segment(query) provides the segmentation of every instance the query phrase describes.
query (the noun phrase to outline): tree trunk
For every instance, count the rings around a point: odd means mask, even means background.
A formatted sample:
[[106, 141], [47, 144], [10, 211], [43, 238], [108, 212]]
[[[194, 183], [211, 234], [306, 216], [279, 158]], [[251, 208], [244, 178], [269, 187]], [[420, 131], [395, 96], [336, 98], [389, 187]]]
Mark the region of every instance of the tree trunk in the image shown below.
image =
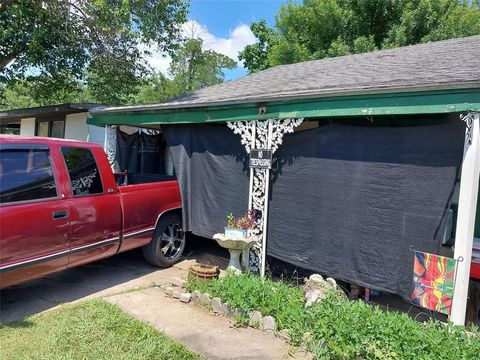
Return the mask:
[[15, 50], [6, 55], [4, 58], [0, 59], [0, 70], [2, 70], [19, 55], [23, 50], [23, 48], [22, 48]]

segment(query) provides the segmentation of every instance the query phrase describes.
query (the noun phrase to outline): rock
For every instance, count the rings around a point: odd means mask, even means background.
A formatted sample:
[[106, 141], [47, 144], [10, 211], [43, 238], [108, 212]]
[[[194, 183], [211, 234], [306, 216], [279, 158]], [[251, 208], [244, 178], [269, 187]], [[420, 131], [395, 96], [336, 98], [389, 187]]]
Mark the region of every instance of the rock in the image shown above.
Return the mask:
[[166, 295], [170, 297], [172, 297], [174, 289], [173, 287], [167, 287], [165, 290]]
[[186, 280], [176, 277], [174, 278], [172, 278], [171, 281], [172, 285], [181, 288], [186, 288], [186, 284], [187, 284]]
[[199, 291], [196, 290], [191, 293], [191, 298], [192, 302], [198, 305], [201, 305], [200, 297], [201, 295], [200, 291]]
[[216, 297], [211, 299], [211, 304], [212, 310], [216, 313], [223, 313], [223, 305], [220, 298], [219, 298]]
[[309, 278], [310, 281], [317, 282], [323, 282], [324, 280], [322, 276], [318, 274], [312, 274]]
[[312, 335], [310, 332], [305, 332], [302, 337], [302, 342], [306, 345], [310, 344], [313, 340], [313, 336]]
[[182, 294], [183, 293], [177, 290], [174, 290], [172, 296], [173, 298], [178, 299], [179, 299]]
[[234, 317], [239, 317], [243, 315], [244, 313], [242, 309], [238, 308], [234, 308], [232, 309], [231, 310], [231, 316]]
[[180, 301], [184, 303], [189, 303], [191, 300], [191, 294], [189, 293], [184, 293], [180, 295]]
[[258, 311], [253, 311], [249, 313], [249, 325], [253, 327], [258, 328], [261, 326], [262, 320], [262, 314]]
[[201, 305], [206, 306], [210, 306], [211, 302], [211, 298], [209, 294], [207, 293], [202, 293], [200, 296], [200, 301]]
[[322, 300], [325, 296], [320, 289], [313, 289], [313, 290], [309, 290], [305, 295], [305, 307], [308, 307], [319, 300]]
[[326, 281], [332, 288], [336, 288], [337, 285], [335, 280], [334, 279], [329, 277], [329, 278], [326, 279]]
[[233, 313], [233, 309], [228, 305], [224, 303], [222, 307], [222, 313], [226, 316], [231, 317]]
[[165, 283], [161, 285], [160, 288], [165, 291], [168, 287], [171, 287], [171, 284], [169, 283]]
[[275, 332], [276, 328], [276, 323], [275, 318], [274, 318], [271, 316], [266, 316], [262, 318], [261, 329], [262, 330], [268, 332]]
[[305, 284], [301, 287], [305, 293], [305, 307], [309, 307], [314, 303], [323, 300], [329, 293], [333, 291], [339, 294], [339, 295], [343, 295], [343, 291], [337, 286], [336, 281], [332, 278], [328, 278], [324, 280], [321, 275], [317, 274], [312, 274], [309, 278], [305, 280]]
[[289, 334], [288, 329], [281, 329], [277, 334], [278, 337], [287, 342], [290, 342], [291, 340], [291, 338]]

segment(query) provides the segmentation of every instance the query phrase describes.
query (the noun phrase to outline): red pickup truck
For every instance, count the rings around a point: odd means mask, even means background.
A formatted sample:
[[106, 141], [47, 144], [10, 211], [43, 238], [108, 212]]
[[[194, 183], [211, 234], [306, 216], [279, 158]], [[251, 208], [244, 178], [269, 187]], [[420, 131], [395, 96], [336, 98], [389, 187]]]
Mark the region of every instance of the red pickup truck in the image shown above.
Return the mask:
[[113, 255], [134, 248], [142, 247], [145, 258], [152, 264], [164, 267], [174, 264], [182, 255], [185, 245], [185, 239], [181, 223], [181, 200], [177, 181], [172, 177], [158, 177], [155, 182], [119, 186], [103, 150], [100, 146], [90, 143], [58, 139], [1, 135], [0, 140], [0, 288], [6, 287]]

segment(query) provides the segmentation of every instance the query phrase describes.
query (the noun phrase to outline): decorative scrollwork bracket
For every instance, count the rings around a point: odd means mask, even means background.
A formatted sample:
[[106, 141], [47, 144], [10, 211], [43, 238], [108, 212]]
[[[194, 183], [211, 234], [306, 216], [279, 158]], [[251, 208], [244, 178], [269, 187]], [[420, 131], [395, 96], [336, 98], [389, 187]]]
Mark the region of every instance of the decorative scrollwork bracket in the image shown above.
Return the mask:
[[467, 127], [466, 131], [465, 142], [466, 144], [471, 145], [472, 144], [473, 134], [473, 125], [474, 115], [473, 113], [469, 113], [467, 114], [461, 114], [460, 117], [461, 121], [465, 122]]
[[107, 158], [112, 169], [115, 172], [116, 147], [117, 141], [117, 127], [114, 125], [111, 126], [107, 125], [105, 127], [105, 141], [104, 150], [107, 156]]
[[[251, 232], [262, 240], [253, 246], [250, 251], [246, 263], [251, 270], [256, 272], [260, 271], [262, 277], [265, 272], [266, 232], [268, 213], [268, 193], [270, 178], [270, 169], [251, 168], [250, 173], [249, 202], [249, 209], [257, 210], [257, 213], [261, 215], [257, 217], [254, 227]], [[228, 127], [241, 136], [241, 142], [245, 147], [247, 154], [253, 149], [265, 149], [272, 150], [272, 154], [283, 144], [283, 138], [286, 133], [292, 133], [296, 127], [303, 122], [304, 118], [297, 118], [293, 119], [275, 119], [243, 121], [227, 122]]]

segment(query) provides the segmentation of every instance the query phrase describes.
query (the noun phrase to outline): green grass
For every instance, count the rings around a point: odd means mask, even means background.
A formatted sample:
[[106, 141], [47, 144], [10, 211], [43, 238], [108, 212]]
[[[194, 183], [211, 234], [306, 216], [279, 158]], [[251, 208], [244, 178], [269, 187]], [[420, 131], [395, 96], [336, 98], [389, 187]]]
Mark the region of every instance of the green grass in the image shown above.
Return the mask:
[[[417, 322], [407, 315], [394, 312], [386, 312], [377, 307], [373, 307], [361, 301], [352, 301], [333, 293], [324, 300], [307, 309], [304, 308], [303, 293], [298, 287], [268, 279], [263, 280], [258, 277], [248, 274], [237, 276], [229, 274], [225, 277], [208, 283], [189, 282], [190, 290], [199, 290], [220, 298], [232, 306], [239, 307], [246, 312], [258, 309], [264, 316], [269, 315], [276, 317], [279, 329], [289, 329], [293, 344], [306, 346], [318, 359], [455, 359], [480, 359], [480, 334], [477, 329], [468, 334], [463, 327], [432, 321], [425, 323]], [[309, 332], [311, 340], [307, 343], [302, 339], [305, 332]]]
[[202, 357], [189, 351], [183, 346], [176, 343], [149, 325], [136, 320], [125, 314], [116, 306], [101, 300], [94, 300], [84, 302], [71, 306], [65, 306], [55, 310], [27, 318], [23, 321], [9, 324], [0, 327], [0, 359], [4, 360], [35, 359], [43, 360], [52, 359], [153, 359], [201, 359]]
[[[254, 310], [258, 310], [264, 315], [271, 315], [275, 317], [280, 328], [287, 328], [291, 330], [297, 330], [300, 332], [303, 328], [299, 327], [299, 320], [305, 316], [303, 306], [304, 306], [303, 293], [301, 289], [295, 286], [282, 282], [277, 282], [267, 278], [262, 282], [259, 277], [246, 273], [240, 276], [228, 275], [223, 278], [208, 282], [189, 282], [190, 290], [199, 290], [203, 292], [207, 292], [214, 297], [219, 297], [230, 306], [242, 309], [244, 313]], [[246, 318], [239, 318], [240, 322], [247, 322]]]

